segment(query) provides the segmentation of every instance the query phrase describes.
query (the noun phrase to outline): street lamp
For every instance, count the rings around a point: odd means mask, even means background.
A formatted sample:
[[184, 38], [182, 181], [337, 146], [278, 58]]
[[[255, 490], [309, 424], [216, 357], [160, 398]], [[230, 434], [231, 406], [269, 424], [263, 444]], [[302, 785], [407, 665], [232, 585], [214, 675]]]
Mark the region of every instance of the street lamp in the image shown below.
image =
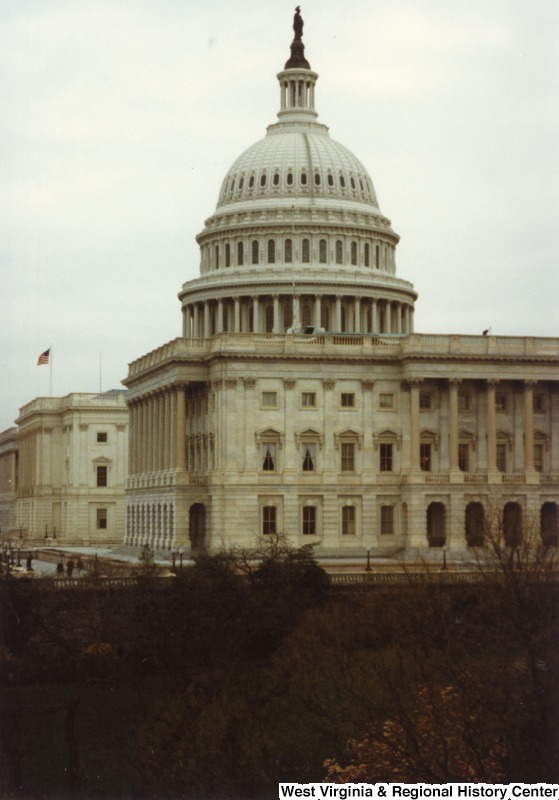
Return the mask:
[[446, 550], [447, 550], [446, 546], [447, 545], [443, 546], [443, 561], [442, 570], [445, 571], [448, 569], [447, 565], [446, 554]]
[[367, 548], [367, 560], [366, 571], [369, 572], [371, 571], [370, 554], [370, 550], [371, 549]]

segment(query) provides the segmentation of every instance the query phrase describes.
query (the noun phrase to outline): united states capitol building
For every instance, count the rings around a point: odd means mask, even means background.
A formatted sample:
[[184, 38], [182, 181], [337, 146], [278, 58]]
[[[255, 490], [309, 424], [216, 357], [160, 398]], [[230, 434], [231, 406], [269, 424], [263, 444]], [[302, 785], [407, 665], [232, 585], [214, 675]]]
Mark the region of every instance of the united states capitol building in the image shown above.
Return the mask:
[[290, 58], [279, 73], [279, 112], [264, 137], [239, 156], [223, 179], [216, 208], [198, 237], [201, 276], [182, 285], [182, 335], [131, 362], [126, 380], [130, 428], [125, 544], [159, 549], [248, 547], [262, 535], [284, 533], [295, 547], [311, 543], [323, 554], [392, 553], [407, 548], [462, 548], [481, 544], [487, 516], [497, 514], [511, 543], [534, 520], [544, 541], [556, 542], [559, 529], [559, 339], [423, 334], [414, 332], [415, 288], [397, 273], [396, 252], [399, 238], [379, 204], [370, 174], [354, 154], [330, 137], [328, 127], [317, 120], [316, 89], [318, 76], [305, 58], [301, 17], [296, 13]]

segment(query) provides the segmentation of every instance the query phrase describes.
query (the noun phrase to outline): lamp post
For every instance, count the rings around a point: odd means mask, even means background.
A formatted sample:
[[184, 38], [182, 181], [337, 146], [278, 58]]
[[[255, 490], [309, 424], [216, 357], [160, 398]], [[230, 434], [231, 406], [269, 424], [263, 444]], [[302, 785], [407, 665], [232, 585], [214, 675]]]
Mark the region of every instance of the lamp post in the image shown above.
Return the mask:
[[446, 546], [447, 545], [443, 546], [443, 561], [442, 570], [445, 571], [449, 568], [447, 567], [446, 552]]
[[370, 556], [370, 550], [371, 549], [367, 548], [367, 558], [366, 571], [369, 572], [371, 571]]
[[173, 549], [172, 554], [172, 568], [171, 568], [173, 573], [176, 573], [176, 553]]
[[183, 548], [179, 548], [178, 552], [179, 556], [179, 565], [181, 570], [182, 570], [183, 564]]

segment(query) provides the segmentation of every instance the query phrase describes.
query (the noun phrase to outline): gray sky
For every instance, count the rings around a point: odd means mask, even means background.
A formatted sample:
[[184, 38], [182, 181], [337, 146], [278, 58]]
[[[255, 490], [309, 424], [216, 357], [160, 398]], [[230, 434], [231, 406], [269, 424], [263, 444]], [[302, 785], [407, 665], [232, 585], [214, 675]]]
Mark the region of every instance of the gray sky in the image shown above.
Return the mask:
[[[0, 5], [0, 256], [2, 275], [0, 431], [13, 424], [19, 407], [39, 395], [49, 395], [49, 367], [36, 365], [39, 353], [53, 345], [53, 394], [99, 390], [99, 360], [102, 353], [102, 389], [119, 387], [129, 362], [180, 334], [181, 318], [177, 294], [183, 282], [198, 275], [198, 249], [194, 239], [214, 209], [223, 176], [239, 154], [262, 136], [280, 108], [276, 74], [288, 59], [294, 4], [268, 0], [242, 4], [213, 0], [4, 0]], [[398, 275], [413, 282], [420, 295], [416, 308], [416, 331], [478, 334], [489, 325], [495, 335], [558, 335], [558, 142], [559, 12], [556, 0], [395, 0], [391, 2], [310, 0], [302, 5], [306, 56], [320, 77], [317, 88], [318, 119], [365, 164], [373, 180], [382, 210], [402, 237], [397, 254]]]

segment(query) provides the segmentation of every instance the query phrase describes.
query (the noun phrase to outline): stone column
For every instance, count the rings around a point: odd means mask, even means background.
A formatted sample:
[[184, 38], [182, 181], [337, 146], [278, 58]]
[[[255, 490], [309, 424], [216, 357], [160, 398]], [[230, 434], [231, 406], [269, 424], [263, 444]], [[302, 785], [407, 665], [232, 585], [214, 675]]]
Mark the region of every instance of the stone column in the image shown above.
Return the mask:
[[410, 386], [410, 472], [417, 475], [421, 472], [420, 465], [420, 424], [419, 401], [420, 386], [423, 379], [413, 379], [408, 382]]
[[252, 297], [253, 317], [253, 324], [252, 326], [254, 334], [260, 332], [260, 309], [259, 298], [257, 294]]
[[314, 322], [315, 328], [321, 328], [322, 306], [322, 302], [321, 304], [322, 299], [320, 295], [315, 296], [314, 318]]
[[223, 333], [223, 299], [219, 298], [217, 301], [216, 333]]
[[139, 409], [140, 413], [140, 440], [139, 444], [140, 460], [140, 471], [143, 475], [147, 470], [147, 397], [141, 397]]
[[164, 392], [159, 391], [157, 396], [158, 412], [157, 444], [158, 448], [158, 471], [163, 471], [165, 468], [165, 435], [166, 429], [165, 406], [165, 397]]
[[356, 297], [354, 303], [354, 332], [360, 333], [362, 329], [361, 322], [361, 299], [358, 297]]
[[147, 432], [146, 436], [147, 444], [146, 472], [153, 472], [153, 440], [154, 436], [153, 415], [153, 398], [150, 394], [146, 402]]
[[193, 303], [193, 319], [192, 334], [193, 338], [199, 338], [200, 336], [199, 308], [198, 303]]
[[184, 471], [186, 467], [185, 448], [186, 416], [185, 393], [185, 389], [183, 385], [176, 386], [176, 469]]
[[449, 379], [449, 465], [451, 473], [459, 473], [458, 444], [458, 391], [461, 379]]
[[240, 297], [235, 295], [234, 300], [234, 332], [237, 333], [241, 332], [241, 328], [240, 305]]
[[211, 334], [210, 323], [211, 319], [210, 308], [210, 301], [206, 301], [203, 305], [203, 334], [204, 338], [208, 339]]
[[279, 295], [273, 295], [273, 333], [277, 334], [280, 333], [279, 308]]
[[342, 321], [342, 298], [340, 295], [336, 295], [335, 302], [335, 309], [334, 330], [341, 333]]
[[498, 381], [493, 379], [487, 380], [487, 394], [486, 398], [487, 406], [487, 418], [486, 422], [487, 432], [487, 469], [488, 473], [497, 473], [496, 460], [496, 407], [495, 398], [496, 388]]
[[537, 475], [534, 465], [534, 429], [533, 406], [533, 392], [536, 381], [530, 380], [524, 380], [524, 466], [526, 473], [532, 473], [532, 476]]
[[392, 333], [392, 302], [387, 300], [385, 307], [385, 323], [386, 333]]
[[379, 333], [378, 320], [378, 301], [373, 298], [371, 302], [371, 333]]
[[293, 302], [293, 325], [301, 322], [300, 313], [300, 299], [299, 295], [294, 294], [292, 302]]

